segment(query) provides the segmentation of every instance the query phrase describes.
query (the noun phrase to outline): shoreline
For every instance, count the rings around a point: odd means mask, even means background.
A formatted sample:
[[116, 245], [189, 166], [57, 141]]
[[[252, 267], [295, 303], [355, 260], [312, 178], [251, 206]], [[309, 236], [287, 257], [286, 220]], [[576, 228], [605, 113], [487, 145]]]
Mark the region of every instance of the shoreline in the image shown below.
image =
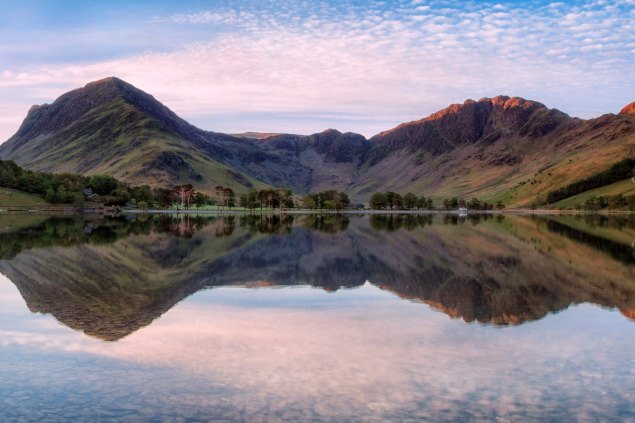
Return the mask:
[[597, 211], [585, 210], [528, 209], [480, 210], [469, 210], [465, 212], [460, 212], [456, 210], [375, 210], [365, 209], [355, 210], [351, 209], [343, 210], [315, 210], [299, 209], [277, 210], [210, 210], [182, 209], [178, 210], [168, 209], [150, 209], [146, 210], [136, 209], [122, 209], [117, 212], [113, 210], [91, 208], [80, 210], [71, 208], [45, 209], [27, 209], [20, 207], [16, 210], [11, 210], [11, 207], [0, 207], [0, 215], [37, 215], [60, 216], [99, 215], [103, 216], [152, 214], [157, 215], [163, 214], [212, 215], [314, 215], [411, 215], [454, 215], [458, 216], [479, 215], [516, 215], [529, 216], [566, 215], [573, 216], [584, 215], [625, 216], [635, 214], [635, 211], [625, 210], [601, 210]]
[[599, 211], [535, 209], [481, 210], [468, 211], [464, 213], [453, 210], [342, 210], [338, 211], [332, 210], [262, 210], [191, 210], [179, 210], [157, 209], [144, 210], [134, 209], [121, 210], [121, 214], [201, 214], [224, 215], [270, 215], [275, 214], [282, 215], [287, 214], [302, 215], [313, 214], [320, 215], [331, 214], [335, 215], [340, 214], [346, 214], [357, 215], [361, 214], [374, 215], [458, 215], [462, 216], [469, 215], [630, 215], [635, 214], [635, 211]]

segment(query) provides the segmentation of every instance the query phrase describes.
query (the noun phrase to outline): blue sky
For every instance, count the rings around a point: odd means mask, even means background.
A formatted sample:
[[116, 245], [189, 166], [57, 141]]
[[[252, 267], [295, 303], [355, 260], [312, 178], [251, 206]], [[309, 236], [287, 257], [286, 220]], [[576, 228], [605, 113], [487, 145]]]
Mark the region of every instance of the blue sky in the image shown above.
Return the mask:
[[150, 93], [185, 118], [204, 129], [227, 132], [256, 131], [310, 133], [329, 127], [371, 135], [405, 121], [423, 117], [452, 103], [502, 94], [533, 99], [583, 118], [614, 112], [635, 99], [635, 0], [461, 2], [441, 0], [351, 1], [104, 1], [24, 1], [2, 0], [0, 22], [0, 142], [13, 135], [31, 105], [50, 102], [66, 91], [107, 76], [117, 76]]

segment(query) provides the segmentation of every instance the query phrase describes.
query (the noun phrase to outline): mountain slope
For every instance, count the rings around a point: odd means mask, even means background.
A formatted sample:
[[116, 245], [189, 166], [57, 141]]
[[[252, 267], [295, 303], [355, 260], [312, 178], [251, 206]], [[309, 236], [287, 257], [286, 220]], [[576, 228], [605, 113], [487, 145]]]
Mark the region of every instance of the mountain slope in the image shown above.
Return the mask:
[[632, 115], [605, 115], [596, 119], [584, 120], [573, 118], [555, 109], [548, 109], [542, 104], [518, 98], [496, 97], [482, 99], [477, 102], [469, 100], [460, 105], [453, 105], [422, 120], [401, 125], [391, 130], [379, 134], [370, 140], [373, 145], [358, 179], [349, 190], [354, 198], [368, 198], [373, 191], [388, 189], [400, 192], [409, 190], [439, 199], [452, 196], [477, 197], [487, 200], [500, 199], [513, 206], [528, 206], [542, 201], [541, 196], [550, 189], [564, 185], [582, 177], [600, 171], [635, 151], [635, 120]]
[[0, 158], [13, 160], [32, 170], [94, 174], [108, 174], [132, 183], [159, 186], [191, 183], [201, 190], [211, 192], [216, 185], [229, 186], [240, 192], [249, 188], [282, 187], [301, 193], [330, 189], [346, 190], [354, 201], [366, 202], [374, 191], [392, 190], [403, 193], [410, 191], [440, 200], [449, 197], [477, 197], [489, 201], [503, 200], [508, 206], [525, 206], [544, 203], [544, 193], [604, 169], [635, 152], [635, 104], [628, 105], [617, 115], [608, 114], [595, 119], [581, 120], [533, 101], [501, 96], [456, 104], [418, 121], [406, 123], [367, 139], [360, 134], [344, 133], [330, 129], [318, 134], [308, 135], [247, 133], [235, 136], [201, 130], [186, 122], [148, 94], [116, 78], [105, 78], [63, 95], [50, 105], [33, 106], [16, 135], [0, 146]]
[[[322, 133], [306, 136], [283, 134], [266, 138], [258, 145], [265, 151], [271, 154], [280, 156], [288, 163], [299, 163], [305, 171], [309, 178], [306, 182], [305, 192], [333, 189], [345, 191], [352, 185], [358, 176], [358, 171], [371, 145], [362, 135], [351, 133], [342, 133], [333, 129], [328, 129]], [[296, 177], [301, 179], [303, 174]]]
[[[73, 172], [89, 175], [99, 173], [109, 174], [130, 182], [139, 184], [162, 185], [182, 183], [193, 183], [202, 188], [212, 189], [217, 183], [245, 189], [249, 187], [266, 185], [235, 170], [223, 162], [236, 152], [226, 147], [226, 138], [233, 139], [222, 134], [207, 133], [187, 123], [149, 95], [116, 78], [107, 78], [70, 92], [57, 99], [53, 104], [33, 107], [17, 133], [0, 147], [0, 157], [11, 159], [30, 169], [42, 171]], [[235, 148], [240, 151], [240, 139]]]

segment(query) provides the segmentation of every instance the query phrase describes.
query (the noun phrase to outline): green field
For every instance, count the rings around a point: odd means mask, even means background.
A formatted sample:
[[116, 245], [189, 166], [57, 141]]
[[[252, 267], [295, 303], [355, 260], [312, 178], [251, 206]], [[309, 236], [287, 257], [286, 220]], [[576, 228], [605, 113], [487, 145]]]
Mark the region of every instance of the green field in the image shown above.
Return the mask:
[[49, 204], [41, 197], [36, 195], [29, 194], [19, 191], [11, 189], [0, 187], [0, 207], [29, 206], [45, 206]]
[[609, 196], [621, 194], [625, 196], [630, 195], [635, 195], [635, 183], [630, 179], [620, 181], [615, 183], [581, 193], [564, 199], [550, 205], [549, 207], [559, 209], [561, 208], [566, 209], [572, 209], [579, 205], [580, 205], [592, 197]]

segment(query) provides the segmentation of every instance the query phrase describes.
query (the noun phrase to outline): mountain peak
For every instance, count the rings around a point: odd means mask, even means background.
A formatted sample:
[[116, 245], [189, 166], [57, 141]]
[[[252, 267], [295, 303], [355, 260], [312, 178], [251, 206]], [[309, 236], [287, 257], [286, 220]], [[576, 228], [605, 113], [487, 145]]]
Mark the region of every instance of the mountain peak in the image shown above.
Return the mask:
[[477, 110], [481, 110], [490, 112], [494, 109], [498, 109], [504, 112], [511, 110], [524, 110], [530, 112], [540, 109], [547, 109], [547, 107], [541, 103], [519, 97], [511, 97], [503, 95], [490, 98], [486, 97], [482, 98], [477, 101], [470, 99], [465, 100], [462, 104], [458, 103], [452, 104], [447, 107], [424, 118], [414, 122], [407, 123], [401, 125], [407, 125], [432, 121], [442, 119], [450, 115], [459, 115], [467, 113], [470, 114]]
[[621, 115], [626, 115], [635, 114], [635, 101], [625, 106], [619, 113]]
[[119, 78], [114, 76], [109, 76], [111, 77], [106, 77], [102, 79], [90, 82], [85, 85], [87, 86], [96, 85], [112, 83], [124, 83], [126, 82]]
[[100, 80], [88, 83], [84, 87], [73, 90], [62, 95], [51, 104], [34, 105], [29, 110], [25, 120], [15, 136], [22, 138], [34, 138], [38, 136], [57, 132], [73, 122], [92, 109], [112, 101], [118, 98], [123, 98], [128, 101], [145, 96], [154, 100], [151, 96], [120, 79], [115, 77], [109, 77]]
[[341, 132], [337, 130], [332, 128], [329, 128], [321, 132], [321, 134], [327, 134], [340, 135], [341, 133]]
[[98, 80], [87, 83], [83, 88], [77, 89], [87, 93], [96, 90], [113, 90], [119, 92], [119, 93], [132, 91], [143, 92], [131, 84], [117, 77], [111, 76]]
[[543, 135], [553, 130], [568, 116], [554, 109], [549, 109], [541, 103], [518, 97], [501, 95], [491, 98], [486, 97], [476, 101], [469, 99], [461, 103], [453, 104], [420, 120], [403, 124], [373, 137], [373, 141], [387, 143], [392, 150], [407, 146], [424, 148], [435, 154], [443, 153], [463, 144], [470, 144], [486, 138], [491, 141], [502, 137]]
[[543, 104], [532, 100], [528, 100], [521, 97], [511, 97], [503, 95], [501, 95], [491, 98], [482, 98], [479, 102], [489, 103], [493, 106], [498, 106], [504, 109], [519, 108], [528, 109], [532, 109], [545, 108], [547, 107]]
[[113, 76], [94, 81], [87, 84], [83, 87], [72, 91], [66, 94], [67, 95], [74, 93], [84, 96], [93, 97], [93, 99], [98, 100], [102, 98], [109, 99], [113, 96], [120, 96], [127, 100], [133, 102], [142, 97], [150, 98], [154, 100], [154, 97], [137, 88], [131, 84], [119, 78]]
[[190, 139], [196, 139], [201, 131], [193, 127], [176, 115], [151, 95], [116, 77], [111, 76], [87, 84], [83, 87], [75, 89], [62, 95], [51, 104], [38, 105], [31, 107], [24, 122], [12, 139], [19, 139], [23, 141], [16, 143], [13, 148], [17, 149], [25, 142], [31, 139], [46, 138], [51, 134], [57, 133], [70, 125], [75, 123], [85, 115], [95, 109], [102, 107], [109, 107], [117, 102], [124, 102], [131, 105], [140, 112], [159, 121], [163, 128], [174, 133]]

